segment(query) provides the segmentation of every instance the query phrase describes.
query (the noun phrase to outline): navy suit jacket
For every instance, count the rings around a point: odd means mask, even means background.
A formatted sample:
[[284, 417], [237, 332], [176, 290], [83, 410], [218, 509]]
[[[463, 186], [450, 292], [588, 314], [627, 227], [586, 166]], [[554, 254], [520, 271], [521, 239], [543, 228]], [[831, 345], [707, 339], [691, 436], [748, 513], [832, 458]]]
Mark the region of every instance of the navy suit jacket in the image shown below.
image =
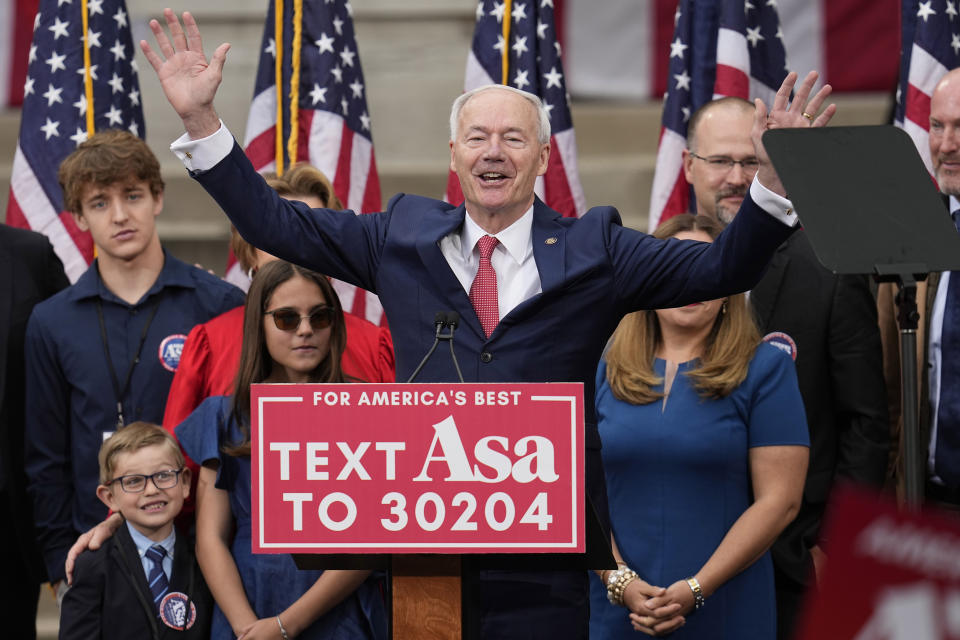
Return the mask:
[[[506, 315], [487, 339], [466, 293], [441, 253], [440, 240], [462, 226], [466, 208], [427, 198], [398, 193], [382, 213], [359, 215], [349, 212], [310, 208], [302, 203], [283, 200], [259, 176], [236, 143], [230, 154], [210, 170], [192, 173], [228, 215], [242, 236], [257, 247], [277, 256], [379, 294], [395, 340], [397, 380], [406, 380], [433, 342], [435, 313], [442, 310], [459, 312], [461, 321], [454, 340], [457, 356], [466, 382], [583, 382], [585, 395], [586, 449], [600, 449], [593, 403], [595, 370], [606, 341], [624, 315], [636, 310], [679, 306], [747, 290], [759, 281], [772, 254], [793, 230], [762, 211], [747, 197], [736, 219], [714, 243], [659, 239], [622, 226], [618, 212], [612, 207], [594, 207], [580, 219], [565, 218], [536, 199], [531, 239], [543, 291], [522, 303]], [[446, 382], [458, 380], [451, 359], [437, 353], [420, 373], [418, 382]], [[604, 518], [603, 477], [587, 469], [587, 488]]]

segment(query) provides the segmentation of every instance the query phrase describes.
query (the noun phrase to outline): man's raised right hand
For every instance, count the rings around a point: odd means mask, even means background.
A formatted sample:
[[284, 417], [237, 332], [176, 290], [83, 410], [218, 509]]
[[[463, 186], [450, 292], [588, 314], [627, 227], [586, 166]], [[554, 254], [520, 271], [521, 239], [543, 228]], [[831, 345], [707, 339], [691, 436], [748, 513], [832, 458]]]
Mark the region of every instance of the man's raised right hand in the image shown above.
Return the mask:
[[205, 138], [219, 130], [220, 121], [212, 103], [222, 79], [222, 69], [230, 46], [227, 42], [219, 45], [208, 62], [204, 53], [201, 36], [195, 20], [189, 12], [182, 13], [183, 25], [171, 8], [165, 8], [164, 16], [171, 35], [169, 39], [157, 20], [150, 20], [150, 27], [154, 34], [160, 54], [153, 50], [145, 40], [140, 41], [141, 49], [156, 72], [166, 97], [182, 120], [185, 130], [191, 139]]

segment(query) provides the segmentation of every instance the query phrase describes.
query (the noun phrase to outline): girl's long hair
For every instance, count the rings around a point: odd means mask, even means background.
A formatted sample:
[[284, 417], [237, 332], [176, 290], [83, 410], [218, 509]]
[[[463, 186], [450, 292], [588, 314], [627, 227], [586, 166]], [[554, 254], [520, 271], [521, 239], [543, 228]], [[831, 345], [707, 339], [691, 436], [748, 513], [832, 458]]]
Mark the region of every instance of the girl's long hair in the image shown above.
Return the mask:
[[[723, 397], [730, 394], [746, 377], [749, 365], [759, 341], [759, 334], [744, 294], [728, 296], [725, 313], [719, 313], [709, 334], [698, 367], [685, 372], [702, 397]], [[653, 367], [656, 350], [662, 339], [658, 317], [653, 310], [643, 310], [626, 315], [614, 333], [606, 358], [606, 377], [614, 396], [621, 400], [635, 404], [647, 404], [662, 398], [664, 394], [653, 389], [664, 381], [656, 375]], [[722, 230], [721, 224], [709, 217], [684, 214], [670, 218], [658, 227], [653, 235], [658, 238], [670, 238], [682, 232], [702, 231], [715, 239]]]
[[342, 308], [338, 296], [325, 276], [285, 261], [278, 260], [270, 262], [258, 270], [252, 281], [246, 300], [243, 328], [243, 340], [238, 371], [234, 388], [232, 407], [232, 417], [240, 427], [244, 437], [241, 441], [224, 447], [224, 453], [235, 456], [250, 456], [249, 414], [250, 410], [250, 385], [264, 381], [271, 374], [274, 363], [267, 349], [264, 325], [264, 316], [273, 293], [280, 285], [298, 276], [316, 284], [320, 288], [327, 305], [334, 309], [333, 320], [330, 330], [329, 353], [311, 374], [310, 382], [339, 383], [347, 381], [342, 369], [342, 358], [346, 342], [346, 332]]

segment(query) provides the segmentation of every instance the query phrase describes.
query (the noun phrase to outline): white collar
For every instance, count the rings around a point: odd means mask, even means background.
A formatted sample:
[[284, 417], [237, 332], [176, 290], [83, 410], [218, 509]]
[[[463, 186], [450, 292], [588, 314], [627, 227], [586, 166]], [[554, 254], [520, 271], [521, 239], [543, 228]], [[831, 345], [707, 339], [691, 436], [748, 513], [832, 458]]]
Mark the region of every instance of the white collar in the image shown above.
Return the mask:
[[134, 542], [137, 548], [139, 556], [143, 558], [147, 550], [152, 546], [158, 544], [166, 550], [168, 557], [173, 558], [176, 536], [176, 528], [174, 527], [169, 536], [159, 542], [155, 542], [140, 532], [127, 520], [125, 523]]
[[[508, 254], [517, 264], [523, 264], [532, 250], [532, 238], [533, 204], [523, 215], [509, 226], [493, 236], [497, 238]], [[489, 234], [478, 225], [467, 212], [464, 224], [460, 233], [461, 250], [466, 258], [472, 253], [480, 238]]]

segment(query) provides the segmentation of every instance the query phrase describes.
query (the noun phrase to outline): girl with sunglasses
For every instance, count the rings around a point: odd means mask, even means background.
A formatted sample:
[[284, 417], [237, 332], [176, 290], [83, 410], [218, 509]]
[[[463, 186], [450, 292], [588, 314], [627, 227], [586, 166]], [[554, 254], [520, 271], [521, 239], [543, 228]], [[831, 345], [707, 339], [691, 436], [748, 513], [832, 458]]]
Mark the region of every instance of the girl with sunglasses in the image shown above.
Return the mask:
[[385, 639], [387, 635], [386, 611], [378, 587], [368, 571], [299, 571], [290, 556], [251, 554], [251, 505], [249, 408], [251, 383], [346, 382], [341, 365], [346, 336], [343, 314], [338, 297], [324, 276], [280, 260], [264, 265], [254, 277], [246, 303], [240, 364], [233, 396], [209, 397], [175, 432], [187, 455], [201, 464], [197, 504], [197, 555], [200, 566], [216, 602], [211, 638], [257, 640], [262, 638]]

